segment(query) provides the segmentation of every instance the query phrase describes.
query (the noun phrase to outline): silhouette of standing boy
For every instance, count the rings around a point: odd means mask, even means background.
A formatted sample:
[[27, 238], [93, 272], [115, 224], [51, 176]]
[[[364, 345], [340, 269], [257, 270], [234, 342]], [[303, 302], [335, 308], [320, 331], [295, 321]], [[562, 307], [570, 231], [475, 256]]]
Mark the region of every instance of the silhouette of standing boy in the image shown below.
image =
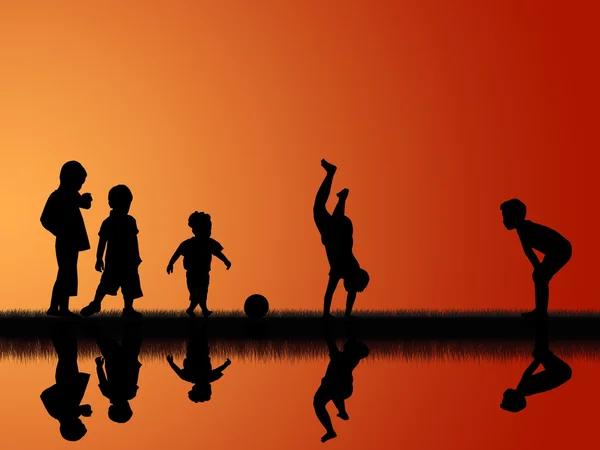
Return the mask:
[[343, 420], [350, 420], [344, 402], [353, 394], [353, 371], [361, 360], [367, 357], [370, 351], [364, 343], [351, 337], [344, 345], [344, 350], [340, 351], [332, 337], [327, 332], [326, 340], [329, 351], [330, 361], [320, 385], [313, 399], [313, 406], [318, 419], [326, 430], [326, 434], [320, 439], [323, 443], [337, 436], [334, 430], [331, 419], [326, 408], [327, 403], [332, 400], [338, 411], [337, 416]]
[[129, 401], [137, 396], [139, 373], [142, 365], [139, 359], [142, 340], [138, 329], [126, 326], [121, 346], [115, 339], [98, 339], [97, 343], [103, 356], [95, 359], [100, 391], [111, 403], [108, 409], [108, 418], [117, 423], [125, 423], [129, 421], [133, 414]]
[[[532, 351], [533, 361], [525, 371], [516, 389], [507, 389], [504, 393], [501, 408], [510, 412], [518, 412], [524, 409], [527, 404], [526, 397], [555, 389], [570, 380], [572, 376], [572, 369], [568, 364], [557, 356], [549, 349], [548, 328], [547, 318], [537, 319], [536, 328], [536, 338], [534, 350]], [[543, 366], [544, 370], [534, 374], [540, 365]]]
[[60, 422], [60, 434], [67, 441], [78, 441], [87, 433], [87, 429], [80, 418], [81, 416], [88, 417], [93, 413], [90, 404], [81, 405], [90, 378], [89, 374], [79, 372], [77, 359], [78, 353], [78, 346], [76, 338], [72, 334], [72, 330], [66, 329], [62, 325], [52, 336], [52, 343], [58, 356], [55, 379], [57, 383], [42, 392], [40, 397], [49, 415]]
[[[525, 219], [526, 215], [526, 205], [518, 199], [511, 199], [501, 204], [500, 208], [502, 212], [504, 225], [509, 230], [516, 229], [524, 251], [534, 268], [533, 275], [535, 290], [535, 310], [522, 314], [523, 317], [547, 317], [549, 294], [549, 284], [554, 275], [570, 260], [572, 253], [572, 247], [569, 241], [556, 231], [544, 226]], [[533, 249], [545, 254], [541, 263]]]
[[51, 193], [45, 205], [40, 219], [42, 226], [56, 237], [55, 247], [58, 270], [56, 281], [53, 288], [50, 306], [47, 312], [48, 315], [57, 316], [75, 316], [69, 309], [69, 297], [78, 295], [78, 282], [77, 265], [79, 252], [91, 249], [80, 208], [90, 209], [92, 200], [91, 193], [79, 194], [88, 174], [78, 161], [69, 161], [62, 166], [60, 173], [60, 185], [55, 191]]
[[211, 238], [212, 226], [210, 214], [196, 211], [189, 216], [188, 224], [195, 236], [181, 243], [173, 255], [167, 267], [167, 274], [173, 273], [173, 266], [180, 256], [183, 256], [183, 263], [186, 274], [187, 285], [190, 295], [190, 305], [186, 311], [191, 317], [195, 317], [194, 309], [199, 304], [204, 317], [209, 317], [212, 313], [207, 307], [207, 297], [210, 278], [209, 274], [213, 255], [223, 261], [228, 271], [231, 267], [231, 263], [222, 252], [223, 248], [219, 242]]
[[[123, 295], [124, 301], [123, 317], [142, 317], [140, 313], [133, 308], [134, 300], [143, 297], [138, 270], [141, 261], [137, 236], [139, 231], [135, 219], [128, 214], [134, 196], [126, 185], [118, 185], [110, 189], [108, 196], [109, 205], [112, 209], [108, 218], [102, 223], [99, 233], [99, 242], [97, 252], [96, 270], [103, 273], [93, 301], [81, 310], [82, 316], [89, 316], [100, 311], [103, 298], [107, 295], [116, 296], [120, 287]], [[106, 266], [103, 260], [105, 250], [106, 248]]]
[[209, 346], [205, 331], [202, 329], [194, 332], [188, 344], [186, 352], [186, 356], [183, 362], [183, 370], [175, 364], [171, 355], [167, 355], [166, 358], [170, 366], [181, 379], [194, 384], [188, 394], [189, 399], [195, 403], [209, 401], [211, 398], [212, 392], [211, 383], [219, 379], [223, 376], [223, 371], [232, 363], [228, 357], [224, 364], [215, 369], [212, 369]]
[[316, 195], [313, 210], [314, 220], [321, 236], [321, 240], [325, 248], [330, 267], [329, 278], [324, 300], [324, 317], [330, 317], [330, 309], [333, 295], [340, 280], [344, 279], [344, 286], [347, 292], [345, 317], [350, 317], [355, 300], [357, 292], [362, 292], [367, 286], [369, 282], [369, 275], [359, 264], [353, 253], [353, 228], [351, 220], [345, 214], [345, 206], [349, 190], [345, 188], [337, 194], [338, 201], [332, 215], [328, 212], [326, 206], [332, 186], [333, 180], [337, 167], [323, 159], [320, 164], [326, 171], [326, 175]]

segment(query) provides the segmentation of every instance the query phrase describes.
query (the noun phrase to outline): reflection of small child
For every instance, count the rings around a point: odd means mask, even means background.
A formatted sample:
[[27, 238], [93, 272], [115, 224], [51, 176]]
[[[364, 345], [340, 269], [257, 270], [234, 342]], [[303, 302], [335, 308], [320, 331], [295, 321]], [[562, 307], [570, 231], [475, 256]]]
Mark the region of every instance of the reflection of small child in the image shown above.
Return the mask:
[[172, 355], [167, 355], [167, 360], [170, 366], [181, 379], [194, 384], [188, 395], [189, 399], [194, 402], [203, 402], [211, 399], [212, 391], [210, 383], [220, 379], [223, 375], [223, 370], [231, 364], [229, 357], [219, 368], [212, 369], [211, 359], [209, 355], [210, 351], [205, 333], [201, 333], [192, 337], [188, 345], [185, 358], [183, 362], [183, 369], [179, 368], [173, 361]]
[[[124, 423], [130, 420], [133, 414], [129, 401], [137, 395], [139, 373], [142, 365], [138, 359], [142, 340], [137, 336], [125, 336], [121, 346], [114, 339], [105, 339], [97, 341], [103, 356], [96, 358], [97, 373], [99, 381], [99, 387], [103, 395], [111, 401], [108, 411], [108, 415], [111, 420], [118, 423]], [[103, 366], [106, 362], [106, 374]]]
[[42, 226], [56, 237], [55, 249], [58, 266], [58, 274], [53, 288], [50, 307], [47, 312], [48, 315], [58, 315], [65, 316], [74, 315], [69, 309], [69, 297], [78, 295], [78, 276], [77, 272], [78, 252], [91, 249], [80, 208], [90, 209], [92, 198], [89, 193], [79, 194], [87, 176], [87, 172], [78, 161], [69, 161], [63, 165], [60, 174], [60, 186], [49, 196], [40, 218]]
[[[535, 288], [535, 310], [521, 314], [525, 317], [547, 316], [549, 293], [549, 282], [558, 271], [570, 260], [572, 253], [572, 247], [569, 241], [557, 232], [547, 227], [525, 219], [526, 215], [526, 205], [518, 199], [512, 199], [501, 204], [500, 208], [502, 212], [504, 225], [509, 230], [516, 229], [524, 251], [534, 268], [533, 277]], [[535, 249], [545, 255], [541, 263], [533, 250]]]
[[[126, 185], [118, 185], [110, 189], [108, 196], [109, 205], [112, 209], [108, 218], [102, 223], [99, 234], [99, 241], [97, 255], [96, 270], [103, 273], [93, 301], [81, 310], [82, 316], [89, 316], [101, 310], [101, 303], [105, 295], [115, 296], [120, 288], [123, 294], [124, 302], [123, 316], [138, 317], [142, 315], [132, 307], [134, 300], [143, 297], [138, 270], [141, 261], [137, 237], [138, 231], [136, 220], [128, 214], [134, 196]], [[105, 248], [106, 250], [106, 266], [103, 260]]]
[[194, 310], [196, 306], [200, 305], [204, 318], [213, 313], [207, 307], [207, 297], [210, 278], [209, 274], [213, 255], [225, 263], [227, 270], [231, 267], [231, 263], [222, 252], [223, 248], [220, 243], [210, 237], [212, 229], [211, 216], [205, 213], [196, 211], [189, 216], [188, 224], [195, 236], [180, 244], [169, 262], [167, 269], [168, 274], [173, 273], [173, 266], [180, 256], [183, 256], [183, 263], [186, 274], [187, 284], [190, 295], [190, 306], [186, 311], [190, 316], [195, 317]]

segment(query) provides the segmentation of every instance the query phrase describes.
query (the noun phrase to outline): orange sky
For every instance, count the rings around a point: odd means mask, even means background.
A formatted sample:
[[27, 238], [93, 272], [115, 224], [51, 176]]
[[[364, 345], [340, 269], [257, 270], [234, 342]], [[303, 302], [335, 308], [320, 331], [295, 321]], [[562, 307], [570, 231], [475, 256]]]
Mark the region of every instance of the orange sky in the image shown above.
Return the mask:
[[[98, 227], [108, 214], [107, 191], [115, 184], [126, 183], [135, 194], [131, 212], [140, 227], [142, 298], [139, 309], [184, 308], [188, 302], [182, 265], [169, 278], [164, 269], [175, 247], [190, 234], [186, 217], [196, 209], [213, 215], [213, 237], [220, 241], [234, 266], [227, 273], [219, 260], [214, 261], [208, 306], [219, 309], [239, 309], [247, 295], [258, 291], [270, 298], [272, 308], [320, 308], [329, 266], [311, 215], [313, 198], [324, 173], [318, 163], [324, 156], [340, 166], [333, 189], [350, 188], [348, 213], [355, 223], [355, 253], [373, 281], [357, 302], [357, 309], [422, 308], [527, 308], [533, 306], [531, 269], [514, 234], [503, 229], [498, 204], [516, 195], [528, 204], [531, 218], [555, 228], [573, 241], [574, 258], [552, 283], [550, 309], [584, 309], [598, 306], [591, 285], [600, 248], [596, 227], [597, 117], [599, 64], [595, 54], [599, 44], [594, 3], [570, 2], [568, 7], [518, 2], [343, 2], [144, 2], [112, 1], [93, 6], [86, 2], [4, 2], [0, 8], [0, 149], [0, 196], [3, 206], [0, 302], [2, 308], [46, 308], [56, 272], [52, 239], [38, 221], [46, 198], [57, 185], [60, 166], [69, 159], [81, 160], [90, 175], [83, 191], [93, 193], [93, 208], [84, 215], [93, 250], [80, 255], [80, 296], [71, 301], [76, 310], [91, 300], [100, 277], [93, 269]], [[121, 308], [121, 297], [109, 300], [106, 307]], [[344, 306], [341, 290], [334, 300], [334, 308]]]

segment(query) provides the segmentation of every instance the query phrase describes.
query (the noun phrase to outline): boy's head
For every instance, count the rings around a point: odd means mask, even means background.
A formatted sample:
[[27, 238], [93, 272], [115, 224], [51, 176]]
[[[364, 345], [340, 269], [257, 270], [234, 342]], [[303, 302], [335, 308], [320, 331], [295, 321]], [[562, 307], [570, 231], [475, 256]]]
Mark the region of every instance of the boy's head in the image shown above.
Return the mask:
[[504, 410], [515, 413], [523, 410], [526, 406], [526, 399], [521, 393], [514, 389], [507, 389], [504, 393], [502, 402], [500, 406]]
[[74, 418], [69, 420], [61, 422], [60, 425], [60, 431], [61, 435], [65, 440], [74, 442], [79, 440], [87, 433], [87, 429], [83, 423], [79, 418]]
[[370, 351], [368, 347], [364, 343], [360, 341], [354, 341], [350, 340], [352, 341], [347, 341], [344, 345], [344, 351], [354, 356], [358, 359], [364, 359], [369, 355]]
[[348, 276], [344, 278], [344, 286], [347, 292], [363, 292], [369, 283], [370, 279], [369, 275], [367, 271], [361, 268], [357, 268]]
[[133, 195], [129, 188], [125, 185], [117, 185], [110, 189], [108, 195], [108, 202], [110, 207], [114, 210], [122, 211], [126, 213], [128, 212], [133, 199]]
[[211, 399], [212, 391], [211, 385], [208, 381], [207, 383], [201, 383], [195, 384], [192, 388], [188, 393], [188, 396], [190, 400], [196, 403], [201, 402], [209, 401]]
[[500, 206], [502, 213], [504, 226], [509, 230], [515, 229], [517, 227], [525, 220], [526, 214], [526, 205], [521, 201], [515, 198], [504, 202]]
[[75, 161], [68, 161], [62, 166], [59, 177], [61, 186], [70, 188], [79, 191], [83, 185], [87, 177], [87, 173], [83, 167], [79, 162]]
[[108, 409], [108, 416], [113, 422], [120, 423], [125, 423], [129, 421], [133, 414], [133, 412], [130, 406], [128, 401], [123, 401], [115, 404], [111, 404]]
[[196, 211], [190, 215], [188, 220], [188, 224], [195, 236], [200, 237], [210, 237], [212, 229], [211, 215], [201, 212]]

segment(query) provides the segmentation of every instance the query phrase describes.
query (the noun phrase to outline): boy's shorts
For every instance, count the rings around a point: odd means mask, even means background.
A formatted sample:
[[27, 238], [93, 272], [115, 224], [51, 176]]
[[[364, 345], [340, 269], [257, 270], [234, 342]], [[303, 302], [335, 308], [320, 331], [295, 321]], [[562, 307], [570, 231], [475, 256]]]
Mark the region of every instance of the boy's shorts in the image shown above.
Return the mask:
[[55, 247], [56, 251], [56, 257], [58, 265], [58, 271], [56, 283], [61, 289], [63, 294], [69, 296], [76, 296], [78, 292], [78, 276], [77, 271], [78, 255], [79, 251], [75, 247], [62, 244], [57, 242]]
[[108, 295], [115, 296], [120, 288], [124, 297], [127, 298], [135, 299], [143, 297], [143, 293], [141, 289], [141, 284], [139, 274], [137, 268], [129, 271], [106, 270], [103, 272], [98, 289]]
[[189, 300], [193, 302], [199, 302], [207, 299], [208, 289], [210, 278], [209, 272], [196, 272], [186, 271], [186, 277], [187, 285], [190, 295]]

